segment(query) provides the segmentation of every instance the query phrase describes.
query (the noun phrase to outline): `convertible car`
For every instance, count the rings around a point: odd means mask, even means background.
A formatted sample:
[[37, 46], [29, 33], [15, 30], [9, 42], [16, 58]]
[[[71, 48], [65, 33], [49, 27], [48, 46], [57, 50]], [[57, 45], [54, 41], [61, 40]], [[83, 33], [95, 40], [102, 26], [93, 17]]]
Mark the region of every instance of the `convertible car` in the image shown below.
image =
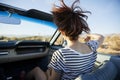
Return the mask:
[[[13, 5], [3, 4], [5, 3], [0, 3], [0, 32], [2, 36], [0, 38], [0, 80], [22, 80], [21, 75], [20, 75], [22, 70], [23, 71], [27, 72], [34, 68], [36, 66], [38, 66], [45, 71], [50, 60], [53, 52], [58, 49], [63, 48], [66, 44], [66, 43], [60, 34], [60, 33], [57, 29], [56, 25], [53, 22], [52, 18], [53, 18], [51, 14], [35, 9], [31, 9], [27, 10], [12, 6]], [[97, 60], [95, 64], [95, 67], [91, 73], [84, 74], [77, 77], [76, 80], [120, 80], [120, 56], [115, 55], [111, 55], [103, 54], [98, 53]], [[6, 33], [8, 32], [10, 34], [5, 34], [6, 31]], [[13, 34], [15, 35], [17, 36], [13, 36]]]

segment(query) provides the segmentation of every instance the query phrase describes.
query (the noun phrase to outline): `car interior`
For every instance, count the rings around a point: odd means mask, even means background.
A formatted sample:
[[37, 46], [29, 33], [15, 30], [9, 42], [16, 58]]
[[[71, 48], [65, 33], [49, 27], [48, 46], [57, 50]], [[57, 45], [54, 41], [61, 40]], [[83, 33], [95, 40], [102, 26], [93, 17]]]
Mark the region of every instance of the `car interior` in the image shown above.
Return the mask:
[[[51, 58], [52, 54], [54, 51], [64, 47], [66, 44], [64, 40], [59, 44], [56, 43], [57, 41], [60, 37], [60, 33], [55, 27], [55, 29], [52, 35], [48, 41], [46, 40], [40, 40], [42, 41], [34, 40], [18, 40], [14, 41], [10, 40], [6, 41], [0, 41], [0, 80], [21, 80], [20, 77], [21, 70], [22, 71], [28, 72], [31, 70], [35, 67], [38, 66], [43, 70], [45, 71], [47, 70], [47, 66]], [[79, 76], [74, 80], [120, 80], [120, 57], [119, 55], [115, 56], [117, 55], [98, 54], [97, 59], [94, 70], [90, 73], [84, 74]], [[17, 25], [21, 24], [23, 22], [21, 21], [16, 19], [12, 19], [15, 17], [22, 16], [18, 18], [22, 18], [21, 17], [36, 19], [41, 21], [41, 24], [46, 25], [49, 23], [52, 25], [54, 25], [52, 18], [53, 18], [51, 14], [35, 9], [32, 9], [26, 10], [6, 4], [2, 3], [0, 3], [0, 15], [6, 15], [6, 11], [11, 15], [16, 15], [12, 17], [13, 16], [7, 17], [9, 16], [0, 17], [0, 24]], [[100, 60], [102, 59], [99, 57], [104, 57], [104, 59]], [[30, 22], [32, 22], [31, 20]], [[46, 31], [47, 33], [47, 30]]]

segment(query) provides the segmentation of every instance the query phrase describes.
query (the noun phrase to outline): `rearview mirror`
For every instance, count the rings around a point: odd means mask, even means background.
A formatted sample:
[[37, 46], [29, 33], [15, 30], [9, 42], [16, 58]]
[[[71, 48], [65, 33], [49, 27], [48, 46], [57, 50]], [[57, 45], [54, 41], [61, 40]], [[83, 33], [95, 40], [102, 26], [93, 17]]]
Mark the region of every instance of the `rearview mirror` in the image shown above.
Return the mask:
[[6, 16], [0, 16], [0, 23], [11, 24], [19, 25], [21, 22], [21, 20], [17, 18]]

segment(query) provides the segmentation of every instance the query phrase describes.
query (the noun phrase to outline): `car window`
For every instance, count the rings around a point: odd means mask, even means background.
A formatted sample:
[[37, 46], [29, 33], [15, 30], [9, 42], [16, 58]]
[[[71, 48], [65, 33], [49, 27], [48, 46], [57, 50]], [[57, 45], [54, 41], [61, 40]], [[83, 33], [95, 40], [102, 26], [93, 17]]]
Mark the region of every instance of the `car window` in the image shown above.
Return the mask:
[[[21, 21], [22, 22], [18, 25], [8, 24], [0, 23], [0, 41], [4, 41], [19, 40], [34, 40], [45, 41], [49, 41], [56, 30], [56, 27], [53, 22], [46, 21], [44, 20], [40, 20], [26, 17], [15, 14], [13, 14], [12, 17], [19, 18]], [[0, 15], [1, 16], [7, 16], [6, 13], [4, 15], [2, 11], [1, 10]]]

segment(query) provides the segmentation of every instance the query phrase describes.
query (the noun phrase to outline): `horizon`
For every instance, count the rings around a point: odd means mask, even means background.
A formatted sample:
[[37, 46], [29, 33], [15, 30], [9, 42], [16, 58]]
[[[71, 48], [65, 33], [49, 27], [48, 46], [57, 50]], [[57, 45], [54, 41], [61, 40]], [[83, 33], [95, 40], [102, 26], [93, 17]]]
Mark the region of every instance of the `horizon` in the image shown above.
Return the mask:
[[[22, 34], [0, 34], [0, 38], [1, 36], [8, 37], [19, 37], [17, 38], [22, 37], [27, 37], [38, 36], [42, 36], [40, 35], [34, 35]], [[109, 34], [103, 34], [103, 36], [109, 36], [116, 35], [120, 35], [120, 33], [111, 33]], [[52, 36], [50, 35], [42, 35], [45, 36]], [[81, 35], [82, 37], [82, 34]], [[83, 35], [84, 35], [84, 34], [83, 33]]]

